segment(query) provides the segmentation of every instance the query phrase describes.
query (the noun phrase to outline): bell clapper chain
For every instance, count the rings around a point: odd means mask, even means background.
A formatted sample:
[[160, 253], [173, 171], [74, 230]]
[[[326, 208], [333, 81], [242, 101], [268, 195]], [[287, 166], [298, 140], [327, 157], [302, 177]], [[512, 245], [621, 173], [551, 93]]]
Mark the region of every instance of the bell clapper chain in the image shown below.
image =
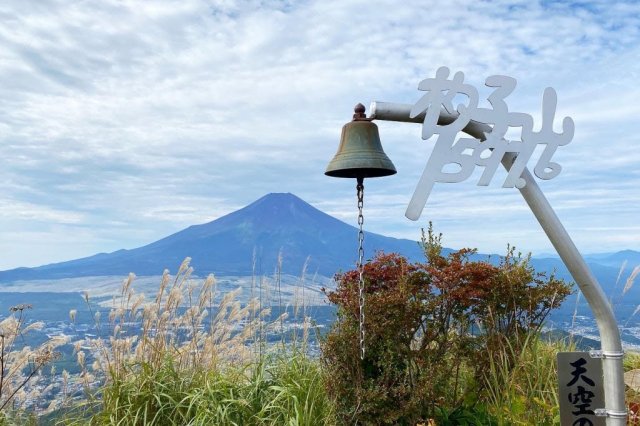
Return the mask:
[[364, 293], [363, 261], [364, 253], [363, 245], [364, 239], [363, 225], [364, 221], [363, 212], [363, 200], [364, 192], [363, 177], [357, 177], [357, 191], [358, 223], [359, 227], [358, 238], [358, 255], [357, 268], [359, 275], [358, 291], [359, 313], [359, 331], [360, 359], [363, 360], [365, 353], [365, 319], [364, 306], [365, 302]]
[[359, 311], [358, 315], [359, 329], [360, 359], [364, 359], [365, 351], [365, 317], [364, 270], [363, 259], [364, 255], [363, 244], [364, 239], [363, 224], [363, 205], [364, 179], [394, 175], [396, 170], [394, 165], [384, 152], [380, 140], [377, 125], [371, 121], [375, 118], [366, 116], [364, 106], [360, 103], [355, 106], [352, 120], [343, 126], [339, 148], [335, 155], [326, 168], [325, 175], [340, 178], [357, 178], [358, 216], [358, 240], [359, 244], [358, 251], [357, 269], [359, 277], [358, 290], [358, 299]]

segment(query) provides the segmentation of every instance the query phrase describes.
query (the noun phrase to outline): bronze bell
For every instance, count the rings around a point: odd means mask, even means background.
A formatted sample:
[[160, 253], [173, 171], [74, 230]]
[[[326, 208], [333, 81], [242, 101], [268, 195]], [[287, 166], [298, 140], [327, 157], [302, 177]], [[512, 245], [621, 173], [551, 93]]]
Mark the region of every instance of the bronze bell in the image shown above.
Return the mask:
[[395, 174], [396, 170], [393, 164], [383, 150], [380, 139], [377, 125], [371, 122], [364, 113], [366, 108], [361, 104], [357, 104], [354, 110], [353, 120], [343, 126], [340, 144], [336, 154], [327, 167], [325, 175], [336, 177], [360, 179], [386, 176]]

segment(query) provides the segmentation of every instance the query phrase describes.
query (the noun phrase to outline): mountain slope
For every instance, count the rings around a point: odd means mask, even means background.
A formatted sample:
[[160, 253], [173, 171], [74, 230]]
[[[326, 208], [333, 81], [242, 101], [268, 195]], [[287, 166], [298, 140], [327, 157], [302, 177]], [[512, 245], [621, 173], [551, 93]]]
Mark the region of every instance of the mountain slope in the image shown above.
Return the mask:
[[[320, 211], [292, 194], [275, 193], [266, 195], [248, 206], [208, 223], [195, 225], [140, 248], [104, 253], [80, 259], [32, 268], [20, 268], [0, 272], [0, 283], [24, 280], [69, 278], [91, 276], [124, 275], [134, 271], [137, 275], [159, 275], [166, 267], [174, 273], [185, 257], [191, 257], [196, 274], [202, 276], [212, 272], [218, 275], [253, 275], [255, 257], [255, 274], [272, 274], [277, 267], [279, 254], [282, 254], [282, 272], [299, 276], [308, 257], [307, 272], [330, 277], [338, 271], [354, 268], [357, 254], [357, 229]], [[607, 294], [611, 295], [614, 288], [620, 293], [630, 272], [640, 261], [640, 252], [626, 251], [587, 256], [589, 266]], [[413, 260], [424, 260], [421, 250], [416, 241], [392, 238], [372, 233], [365, 233], [365, 258], [370, 259], [375, 251], [398, 252]], [[565, 266], [558, 257], [532, 259], [532, 265], [539, 271], [555, 272], [559, 278], [572, 280]], [[640, 285], [630, 290], [627, 299], [636, 300], [640, 297]], [[618, 273], [624, 260], [629, 261], [623, 274]], [[473, 259], [487, 259], [486, 255], [478, 254]], [[492, 255], [490, 261], [499, 262], [499, 256]]]
[[[183, 259], [190, 256], [197, 275], [212, 273], [219, 275], [252, 275], [254, 253], [256, 273], [270, 274], [275, 270], [280, 252], [282, 256], [282, 269], [284, 273], [300, 274], [306, 261], [309, 256], [307, 272], [330, 276], [340, 269], [349, 269], [354, 266], [357, 252], [357, 229], [324, 213], [291, 194], [269, 194], [241, 209], [211, 222], [192, 226], [160, 240], [139, 248], [99, 254], [80, 259], [32, 268], [20, 268], [0, 272], [0, 283], [18, 280], [43, 279], [106, 275], [119, 275], [134, 272], [139, 275], [158, 275], [166, 268], [175, 271]], [[371, 233], [365, 233], [365, 255], [369, 259], [375, 251], [400, 252], [415, 260], [421, 259], [421, 250], [415, 241], [397, 239]]]

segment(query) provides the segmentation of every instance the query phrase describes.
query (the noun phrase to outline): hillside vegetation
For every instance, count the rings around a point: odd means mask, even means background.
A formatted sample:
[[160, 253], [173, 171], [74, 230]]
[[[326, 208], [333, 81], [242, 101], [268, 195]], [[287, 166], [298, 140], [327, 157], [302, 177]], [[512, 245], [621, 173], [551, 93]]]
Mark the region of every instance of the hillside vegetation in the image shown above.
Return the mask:
[[[39, 349], [6, 347], [26, 331], [20, 309], [2, 322], [2, 347], [0, 387], [1, 424], [130, 425], [454, 425], [551, 425], [559, 422], [555, 353], [575, 348], [570, 340], [544, 340], [540, 334], [546, 317], [571, 293], [571, 286], [555, 277], [535, 272], [528, 260], [511, 248], [498, 264], [469, 260], [474, 251], [466, 249], [444, 254], [440, 237], [430, 229], [421, 238], [425, 262], [411, 262], [397, 254], [379, 253], [364, 265], [365, 299], [364, 358], [359, 343], [359, 270], [336, 274], [336, 290], [324, 290], [328, 300], [339, 308], [333, 327], [320, 338], [319, 354], [310, 344], [310, 333], [319, 333], [301, 303], [287, 311], [300, 319], [297, 327], [285, 327], [286, 308], [275, 319], [261, 294], [245, 305], [236, 300], [237, 292], [218, 295], [213, 275], [200, 286], [193, 285], [188, 258], [173, 277], [166, 271], [153, 301], [134, 291], [134, 275], [126, 279], [107, 319], [95, 314], [95, 328], [109, 332], [73, 343], [79, 374], [62, 373], [64, 386], [56, 390], [37, 386], [45, 367], [56, 358], [55, 348], [68, 342], [45, 342]], [[48, 410], [35, 414], [23, 409], [32, 398], [40, 398], [57, 391]], [[626, 369], [640, 367], [638, 356], [627, 358]], [[629, 393], [630, 407], [640, 400], [637, 395]], [[277, 283], [269, 298], [278, 302]]]

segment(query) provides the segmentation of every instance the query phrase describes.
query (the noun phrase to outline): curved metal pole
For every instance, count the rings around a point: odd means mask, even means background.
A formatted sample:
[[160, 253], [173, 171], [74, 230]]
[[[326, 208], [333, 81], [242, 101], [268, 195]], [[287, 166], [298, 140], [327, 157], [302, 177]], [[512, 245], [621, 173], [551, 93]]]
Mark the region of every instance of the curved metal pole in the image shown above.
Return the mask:
[[[519, 190], [583, 294], [594, 314], [600, 335], [603, 360], [605, 403], [608, 426], [625, 426], [627, 413], [624, 398], [623, 353], [619, 329], [611, 308], [602, 289], [528, 169], [526, 168], [521, 176], [527, 184]], [[423, 123], [424, 114], [413, 118], [409, 117], [412, 105], [382, 102], [373, 102], [370, 109], [370, 118], [388, 121]], [[484, 134], [491, 131], [491, 127], [485, 124], [471, 121], [462, 131], [478, 139], [485, 139]], [[457, 117], [442, 110], [437, 124], [446, 125], [454, 121]], [[508, 153], [503, 157], [502, 164], [509, 171], [516, 156], [514, 153]]]

